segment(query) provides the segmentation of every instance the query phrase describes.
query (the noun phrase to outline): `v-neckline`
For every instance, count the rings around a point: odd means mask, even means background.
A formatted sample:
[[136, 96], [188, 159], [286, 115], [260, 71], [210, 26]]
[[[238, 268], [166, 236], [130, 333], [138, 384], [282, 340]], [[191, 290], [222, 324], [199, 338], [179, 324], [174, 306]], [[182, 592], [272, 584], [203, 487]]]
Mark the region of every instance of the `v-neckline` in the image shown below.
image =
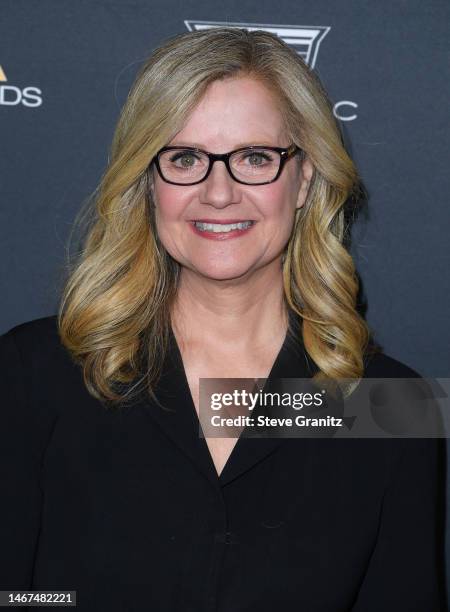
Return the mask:
[[[252, 438], [247, 437], [249, 427], [244, 427], [229, 455], [219, 475], [201, 426], [200, 419], [194, 402], [181, 352], [172, 327], [169, 323], [169, 353], [174, 367], [180, 378], [180, 383], [188, 405], [184, 408], [189, 414], [189, 418], [198, 433], [199, 443], [208, 456], [210, 466], [213, 470], [218, 482], [223, 482], [230, 471], [230, 466], [237, 461], [237, 457], [242, 453], [242, 447]], [[300, 320], [294, 311], [288, 310], [289, 324], [282, 344], [275, 358], [269, 373], [261, 390], [263, 392], [267, 391], [267, 388], [274, 378], [293, 377], [292, 350], [304, 348], [300, 332]], [[300, 376], [301, 372], [296, 370], [294, 376]], [[304, 369], [303, 376], [310, 375]], [[290, 328], [294, 331], [293, 337], [290, 332]], [[296, 356], [304, 351], [300, 351]]]
[[[286, 439], [282, 437], [275, 437], [267, 433], [244, 437], [242, 432], [219, 476], [205, 439], [201, 434], [199, 418], [194, 405], [182, 359], [175, 337], [170, 328], [169, 333], [169, 344], [164, 359], [158, 382], [154, 388], [157, 402], [148, 397], [144, 390], [140, 395], [140, 405], [143, 411], [160, 430], [169, 443], [174, 444], [185, 456], [188, 461], [216, 488], [222, 488], [251, 469], [278, 449]], [[277, 380], [288, 378], [311, 378], [317, 367], [309, 357], [303, 344], [301, 329], [301, 319], [293, 311], [289, 311], [289, 319], [294, 333], [290, 336], [288, 328], [284, 342], [277, 356], [264, 386], [265, 392], [269, 386], [276, 390]]]

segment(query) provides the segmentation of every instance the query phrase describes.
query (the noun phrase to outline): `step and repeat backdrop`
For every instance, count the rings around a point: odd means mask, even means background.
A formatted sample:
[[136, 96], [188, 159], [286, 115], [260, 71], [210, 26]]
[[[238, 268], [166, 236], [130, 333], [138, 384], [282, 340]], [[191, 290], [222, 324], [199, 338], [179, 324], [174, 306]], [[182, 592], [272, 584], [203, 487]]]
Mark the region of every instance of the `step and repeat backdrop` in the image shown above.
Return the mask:
[[361, 283], [365, 315], [385, 352], [415, 368], [425, 377], [450, 377], [449, 324], [449, 266], [448, 231], [450, 218], [448, 156], [449, 129], [448, 120], [449, 79], [448, 68], [449, 8], [448, 0], [379, 0], [302, 1], [278, 0], [216, 2], [208, 0], [3, 0], [0, 4], [0, 209], [1, 333], [16, 324], [56, 312], [70, 229], [76, 213], [96, 186], [106, 165], [114, 127], [130, 86], [142, 62], [159, 43], [178, 33], [225, 25], [272, 31], [288, 43], [319, 75], [330, 96], [349, 151], [359, 170], [368, 197], [352, 230], [352, 249]]

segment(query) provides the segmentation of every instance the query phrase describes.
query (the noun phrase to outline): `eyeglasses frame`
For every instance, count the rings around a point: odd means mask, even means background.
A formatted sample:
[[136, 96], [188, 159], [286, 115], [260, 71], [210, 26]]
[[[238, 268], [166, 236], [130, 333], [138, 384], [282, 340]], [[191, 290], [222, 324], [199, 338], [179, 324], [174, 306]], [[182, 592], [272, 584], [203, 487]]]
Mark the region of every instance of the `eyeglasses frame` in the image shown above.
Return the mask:
[[[210, 153], [199, 148], [186, 146], [167, 146], [160, 149], [156, 154], [149, 166], [149, 169], [154, 163], [162, 180], [170, 184], [181, 186], [190, 186], [198, 184], [207, 179], [212, 169], [213, 165], [216, 161], [222, 161], [224, 162], [228, 172], [232, 179], [241, 184], [255, 186], [272, 183], [278, 179], [287, 160], [303, 150], [293, 143], [287, 148], [267, 146], [263, 145], [256, 145], [240, 148], [227, 153], [219, 154]], [[272, 180], [259, 183], [249, 183], [236, 178], [233, 174], [231, 169], [229, 160], [232, 155], [239, 152], [249, 150], [261, 149], [262, 148], [280, 153], [280, 164], [276, 175]], [[169, 180], [164, 177], [159, 164], [159, 157], [162, 152], [169, 150], [181, 150], [196, 152], [205, 154], [209, 160], [209, 166], [205, 176], [201, 179], [192, 183], [179, 183]]]

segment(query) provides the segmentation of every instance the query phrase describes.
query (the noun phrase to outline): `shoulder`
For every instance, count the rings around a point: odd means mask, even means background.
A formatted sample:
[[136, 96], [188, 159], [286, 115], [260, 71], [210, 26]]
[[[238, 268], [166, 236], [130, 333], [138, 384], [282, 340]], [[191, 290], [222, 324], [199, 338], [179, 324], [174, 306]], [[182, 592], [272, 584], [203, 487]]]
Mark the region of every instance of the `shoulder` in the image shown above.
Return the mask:
[[21, 358], [23, 362], [34, 363], [47, 361], [53, 357], [61, 357], [62, 354], [66, 354], [65, 348], [61, 343], [58, 332], [57, 319], [57, 315], [52, 315], [21, 323], [9, 329], [0, 336], [0, 341], [2, 345], [14, 346]]
[[35, 319], [20, 323], [12, 327], [1, 335], [10, 337], [20, 346], [31, 348], [38, 342], [43, 342], [47, 346], [54, 344], [56, 340], [59, 340], [57, 325], [57, 315], [52, 315]]
[[[397, 471], [404, 472], [403, 477], [414, 479], [413, 473], [419, 474], [425, 470], [424, 479], [435, 479], [438, 488], [437, 480], [442, 479], [444, 467], [446, 450], [445, 438], [443, 437], [444, 425], [438, 404], [432, 401], [434, 394], [433, 390], [426, 378], [409, 365], [382, 352], [376, 352], [365, 358], [365, 378], [379, 378], [416, 379], [420, 387], [414, 386], [416, 393], [411, 393], [411, 386], [408, 392], [405, 386], [404, 402], [412, 415], [420, 407], [421, 420], [419, 427], [420, 434], [417, 438], [415, 433], [411, 433], [411, 437], [405, 436], [388, 438], [384, 441], [392, 447], [392, 474]], [[421, 405], [425, 399], [426, 413]], [[395, 400], [398, 404], [399, 399], [396, 395]], [[407, 424], [412, 427], [413, 420]], [[395, 424], [402, 423], [400, 418]], [[422, 392], [417, 394], [418, 388]], [[430, 431], [428, 435], [424, 432]]]
[[403, 362], [381, 351], [372, 350], [370, 353], [366, 354], [364, 359], [365, 367], [365, 372], [364, 376], [368, 378], [422, 378], [421, 374], [411, 367]]
[[21, 383], [41, 386], [55, 380], [66, 380], [68, 376], [79, 377], [78, 367], [72, 360], [71, 356], [61, 341], [58, 333], [57, 314], [21, 323], [9, 329], [0, 336], [0, 364], [7, 369], [11, 377], [20, 377]]
[[86, 400], [87, 395], [83, 387], [83, 381], [80, 371], [71, 360], [70, 356], [59, 339], [56, 315], [20, 323], [0, 335], [0, 384], [2, 391], [2, 400], [0, 404], [0, 430], [5, 433], [5, 442], [0, 450], [3, 462], [16, 467], [15, 475], [22, 474], [21, 470], [26, 470], [27, 477], [38, 472], [43, 464], [45, 453], [59, 431], [64, 432], [68, 422], [72, 427], [80, 427], [75, 423], [83, 422], [90, 406]]

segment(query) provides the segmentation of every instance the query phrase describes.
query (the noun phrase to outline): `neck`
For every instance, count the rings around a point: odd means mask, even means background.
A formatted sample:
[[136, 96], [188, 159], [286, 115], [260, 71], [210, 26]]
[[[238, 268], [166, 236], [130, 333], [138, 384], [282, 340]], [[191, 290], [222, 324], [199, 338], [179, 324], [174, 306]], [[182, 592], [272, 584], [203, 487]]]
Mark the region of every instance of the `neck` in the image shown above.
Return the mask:
[[282, 279], [278, 260], [252, 273], [252, 277], [228, 280], [219, 280], [206, 278], [186, 268], [182, 269], [175, 303], [171, 315], [172, 326], [177, 337], [181, 343], [201, 345], [219, 341], [221, 350], [245, 350], [269, 345], [278, 336], [286, 332], [288, 324], [288, 316], [285, 304]]

